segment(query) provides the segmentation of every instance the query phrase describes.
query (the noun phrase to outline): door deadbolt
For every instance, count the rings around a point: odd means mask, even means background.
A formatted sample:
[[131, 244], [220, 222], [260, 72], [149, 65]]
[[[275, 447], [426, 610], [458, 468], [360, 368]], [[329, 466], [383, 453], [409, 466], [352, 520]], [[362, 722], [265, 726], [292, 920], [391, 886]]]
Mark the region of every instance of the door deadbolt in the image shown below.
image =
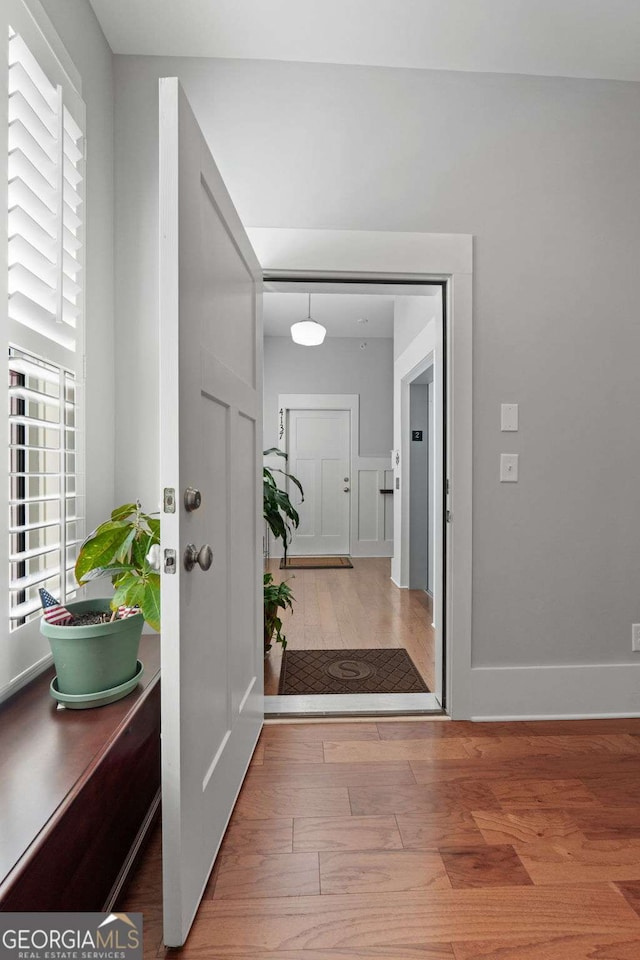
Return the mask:
[[187, 571], [191, 571], [197, 563], [203, 571], [209, 570], [213, 561], [213, 552], [211, 548], [208, 544], [203, 545], [199, 550], [195, 544], [188, 544], [184, 552], [183, 560], [184, 566]]
[[190, 512], [197, 510], [201, 505], [201, 494], [198, 489], [191, 487], [187, 487], [184, 494], [184, 504], [187, 511]]

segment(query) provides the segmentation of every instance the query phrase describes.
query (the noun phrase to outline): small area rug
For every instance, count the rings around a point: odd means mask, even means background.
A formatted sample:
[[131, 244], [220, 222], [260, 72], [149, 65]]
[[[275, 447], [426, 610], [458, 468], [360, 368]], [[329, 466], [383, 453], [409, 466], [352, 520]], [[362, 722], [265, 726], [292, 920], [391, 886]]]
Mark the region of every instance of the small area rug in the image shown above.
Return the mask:
[[365, 693], [385, 694], [394, 693], [425, 693], [429, 690], [408, 653], [403, 648], [385, 648], [381, 649], [301, 650], [285, 650], [282, 660], [278, 694], [283, 695], [344, 694]]
[[287, 557], [287, 560], [281, 559], [280, 565], [280, 569], [349, 569], [353, 567], [350, 558], [346, 556], [306, 556], [302, 557]]

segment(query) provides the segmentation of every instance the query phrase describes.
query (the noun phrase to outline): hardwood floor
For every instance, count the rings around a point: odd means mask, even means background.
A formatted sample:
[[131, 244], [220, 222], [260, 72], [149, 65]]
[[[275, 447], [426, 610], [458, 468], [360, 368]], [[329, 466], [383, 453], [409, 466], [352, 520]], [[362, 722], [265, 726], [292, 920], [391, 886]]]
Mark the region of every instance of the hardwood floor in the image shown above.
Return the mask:
[[[424, 591], [399, 589], [390, 580], [390, 560], [382, 558], [352, 558], [353, 570], [279, 570], [279, 560], [269, 560], [268, 568], [277, 582], [288, 580], [296, 598], [293, 612], [287, 611], [282, 617], [289, 650], [316, 649], [398, 647], [406, 649], [430, 690], [434, 690], [434, 637], [431, 600]], [[265, 661], [265, 694], [277, 695], [281, 661], [281, 647], [275, 644]]]
[[640, 944], [640, 720], [479, 724], [423, 720], [407, 721], [270, 724], [265, 727], [187, 944], [180, 950], [165, 950], [161, 943], [160, 842], [157, 830], [117, 908], [143, 911], [145, 918], [145, 956], [189, 960], [639, 960]]

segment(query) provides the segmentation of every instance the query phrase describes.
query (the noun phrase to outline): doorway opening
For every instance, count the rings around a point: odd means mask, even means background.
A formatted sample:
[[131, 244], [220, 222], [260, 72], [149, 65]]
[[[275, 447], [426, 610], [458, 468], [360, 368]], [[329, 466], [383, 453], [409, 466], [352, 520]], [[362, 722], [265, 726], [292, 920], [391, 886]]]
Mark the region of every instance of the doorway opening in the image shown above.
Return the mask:
[[[294, 598], [292, 610], [280, 611], [287, 653], [275, 642], [265, 658], [265, 711], [268, 716], [314, 716], [441, 712], [444, 708], [444, 507], [446, 412], [445, 376], [446, 280], [264, 276], [264, 446], [287, 454], [286, 464], [274, 453], [264, 460], [268, 468], [282, 467], [299, 481], [305, 497], [290, 479], [281, 481], [299, 515], [299, 525], [293, 528], [285, 567], [283, 543], [264, 526], [265, 568], [276, 584], [286, 582]], [[412, 470], [410, 383], [431, 399], [432, 423], [422, 428], [425, 457], [423, 472]], [[321, 346], [305, 347], [292, 342], [291, 326], [308, 315], [327, 329]], [[431, 520], [423, 519], [424, 545], [419, 553], [412, 520], [430, 500]], [[422, 575], [411, 549], [425, 559]]]

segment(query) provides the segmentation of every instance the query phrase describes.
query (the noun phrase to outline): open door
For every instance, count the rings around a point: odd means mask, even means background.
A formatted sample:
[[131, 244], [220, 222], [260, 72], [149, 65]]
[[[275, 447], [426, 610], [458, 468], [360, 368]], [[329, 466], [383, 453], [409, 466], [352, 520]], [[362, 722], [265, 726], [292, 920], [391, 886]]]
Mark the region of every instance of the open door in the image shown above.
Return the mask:
[[160, 470], [163, 499], [162, 528], [162, 764], [164, 940], [171, 947], [185, 943], [263, 722], [261, 504], [262, 360], [261, 269], [177, 78], [160, 79]]

